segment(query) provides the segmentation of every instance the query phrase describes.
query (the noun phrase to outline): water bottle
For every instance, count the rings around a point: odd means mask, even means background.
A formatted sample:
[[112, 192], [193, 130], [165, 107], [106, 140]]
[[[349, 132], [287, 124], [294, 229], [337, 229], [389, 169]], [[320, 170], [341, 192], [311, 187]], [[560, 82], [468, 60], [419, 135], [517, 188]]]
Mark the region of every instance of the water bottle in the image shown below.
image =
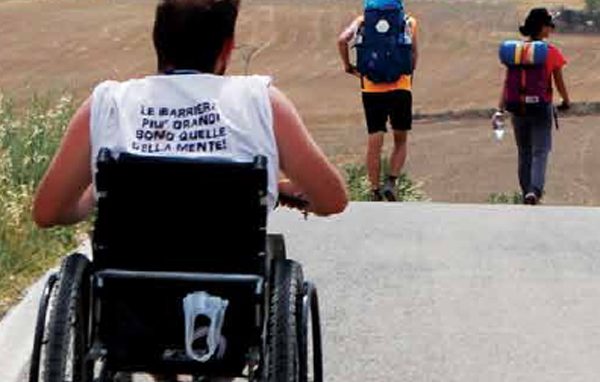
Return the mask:
[[493, 115], [492, 120], [492, 125], [494, 133], [494, 136], [497, 141], [501, 141], [503, 138], [505, 134], [505, 116], [503, 111], [498, 111]]

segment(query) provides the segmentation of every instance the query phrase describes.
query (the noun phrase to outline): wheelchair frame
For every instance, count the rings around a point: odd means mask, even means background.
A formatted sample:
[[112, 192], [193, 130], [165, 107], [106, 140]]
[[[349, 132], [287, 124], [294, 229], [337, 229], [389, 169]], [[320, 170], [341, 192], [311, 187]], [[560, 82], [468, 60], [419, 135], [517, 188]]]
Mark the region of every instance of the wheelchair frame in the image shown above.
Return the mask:
[[[266, 235], [266, 158], [258, 157], [251, 163], [206, 163], [175, 159], [152, 159], [121, 154], [117, 159], [109, 150], [102, 150], [98, 158], [96, 180], [99, 198], [93, 243], [94, 262], [79, 254], [73, 254], [65, 258], [59, 272], [49, 277], [39, 305], [29, 377], [30, 382], [62, 382], [66, 380], [89, 382], [117, 381], [118, 374], [140, 372], [187, 374], [196, 377], [244, 377], [251, 381], [280, 382], [309, 382], [309, 339], [312, 339], [313, 382], [323, 381], [322, 348], [317, 289], [314, 284], [303, 280], [301, 265], [286, 258], [284, 238], [280, 235]], [[240, 242], [250, 249], [251, 261], [246, 261], [246, 252], [218, 261], [172, 255], [166, 270], [161, 269], [167, 262], [158, 254], [166, 248], [163, 242], [152, 242], [149, 246], [148, 268], [139, 264], [145, 254], [138, 250], [137, 257], [115, 256], [133, 248], [121, 235], [131, 222], [119, 220], [123, 205], [134, 192], [149, 187], [146, 180], [160, 178], [162, 182], [161, 193], [175, 178], [193, 174], [194, 187], [202, 196], [231, 202], [241, 188], [247, 191], [225, 214], [242, 210], [237, 227], [250, 227], [251, 234], [241, 235]], [[235, 296], [253, 294], [256, 300], [247, 304], [254, 307], [254, 316], [226, 320], [226, 327], [234, 334], [238, 324], [243, 328], [255, 328], [256, 332], [227, 339], [233, 344], [225, 353], [242, 341], [241, 351], [246, 350], [243, 366], [246, 373], [226, 369], [231, 366], [223, 360], [211, 360], [208, 365], [191, 360], [181, 350], [182, 341], [173, 340], [171, 344], [177, 351], [170, 359], [166, 351], [158, 358], [140, 356], [131, 353], [138, 348], [127, 342], [128, 331], [110, 326], [117, 320], [123, 320], [122, 311], [112, 306], [133, 306], [132, 312], [140, 305], [128, 298], [129, 291], [146, 285], [161, 286], [181, 297], [182, 290], [189, 292], [203, 287], [226, 291], [232, 298], [232, 311], [249, 311], [243, 303], [235, 301]], [[208, 190], [206, 186], [212, 181], [231, 189]], [[111, 206], [108, 195], [119, 195], [123, 198]], [[115, 332], [126, 337], [122, 344], [112, 336]], [[122, 293], [104, 292], [111, 285]], [[167, 205], [164, 210], [168, 217], [174, 217]], [[207, 216], [218, 211], [209, 206]], [[217, 219], [216, 226], [230, 222]], [[169, 321], [166, 327], [182, 326]], [[249, 216], [248, 211], [263, 216]], [[146, 347], [152, 348], [153, 344], [148, 342]], [[234, 253], [226, 246], [228, 254]]]

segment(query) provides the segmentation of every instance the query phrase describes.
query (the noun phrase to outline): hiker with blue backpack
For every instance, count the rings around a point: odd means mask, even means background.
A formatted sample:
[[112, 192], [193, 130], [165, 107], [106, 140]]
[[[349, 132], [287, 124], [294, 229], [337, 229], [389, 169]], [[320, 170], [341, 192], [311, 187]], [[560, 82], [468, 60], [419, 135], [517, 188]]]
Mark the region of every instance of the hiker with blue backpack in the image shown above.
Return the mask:
[[[417, 21], [405, 12], [402, 0], [364, 0], [364, 14], [354, 20], [340, 35], [338, 41], [339, 52], [346, 72], [360, 78], [362, 97], [368, 133], [367, 168], [371, 189], [371, 200], [376, 201], [396, 201], [396, 183], [407, 157], [407, 136], [412, 127], [412, 75], [417, 63], [418, 52], [417, 47]], [[394, 133], [394, 143], [389, 164], [389, 171], [382, 188], [380, 182], [381, 156], [388, 120]], [[349, 46], [353, 40], [356, 51], [356, 66], [350, 62]]]
[[531, 10], [524, 24], [519, 30], [526, 39], [522, 41], [505, 41], [500, 46], [500, 60], [507, 68], [507, 74], [498, 111], [494, 116], [494, 121], [502, 120], [505, 111], [511, 112], [518, 151], [518, 175], [524, 203], [530, 205], [538, 204], [544, 193], [545, 179], [548, 157], [552, 147], [552, 129], [553, 121], [558, 125], [556, 110], [553, 105], [553, 80], [562, 99], [562, 103], [557, 110], [567, 111], [570, 107], [570, 100], [563, 77], [563, 69], [567, 62], [561, 51], [555, 46], [546, 41], [555, 28], [552, 15], [545, 7]]

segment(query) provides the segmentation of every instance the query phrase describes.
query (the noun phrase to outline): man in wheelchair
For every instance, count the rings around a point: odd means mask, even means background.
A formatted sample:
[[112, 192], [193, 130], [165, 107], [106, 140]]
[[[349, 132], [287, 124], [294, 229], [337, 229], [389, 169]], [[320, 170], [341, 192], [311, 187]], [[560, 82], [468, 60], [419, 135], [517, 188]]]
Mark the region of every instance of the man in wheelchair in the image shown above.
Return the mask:
[[97, 207], [93, 239], [93, 262], [78, 253], [65, 258], [58, 274], [50, 278], [40, 306], [30, 376], [30, 381], [127, 381], [134, 372], [146, 372], [174, 382], [179, 374], [203, 380], [243, 377], [253, 381], [300, 381], [308, 379], [308, 319], [312, 308], [314, 380], [322, 379], [320, 343], [316, 292], [312, 284], [304, 282], [300, 264], [286, 259], [282, 236], [266, 235], [267, 217], [278, 201], [322, 216], [343, 212], [348, 202], [343, 180], [312, 139], [292, 103], [263, 76], [224, 76], [234, 45], [234, 32], [239, 6], [239, 0], [161, 0], [157, 6], [153, 37], [158, 61], [158, 74], [123, 82], [107, 81], [100, 84], [74, 115], [58, 151], [38, 189], [33, 210], [34, 220], [42, 227], [73, 224], [88, 218]]

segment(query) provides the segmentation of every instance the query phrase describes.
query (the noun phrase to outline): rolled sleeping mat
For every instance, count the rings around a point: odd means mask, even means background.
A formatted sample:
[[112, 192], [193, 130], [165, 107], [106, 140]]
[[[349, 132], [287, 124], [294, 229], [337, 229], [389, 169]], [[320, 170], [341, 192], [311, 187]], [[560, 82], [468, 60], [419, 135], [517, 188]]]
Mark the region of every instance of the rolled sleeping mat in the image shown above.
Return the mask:
[[502, 43], [499, 49], [499, 56], [500, 60], [504, 65], [509, 66], [537, 65], [541, 65], [545, 64], [548, 56], [548, 44], [543, 41], [537, 41], [529, 42], [514, 40], [509, 40]]
[[404, 9], [403, 0], [363, 0], [363, 5], [365, 10], [375, 10], [396, 9], [400, 10]]

